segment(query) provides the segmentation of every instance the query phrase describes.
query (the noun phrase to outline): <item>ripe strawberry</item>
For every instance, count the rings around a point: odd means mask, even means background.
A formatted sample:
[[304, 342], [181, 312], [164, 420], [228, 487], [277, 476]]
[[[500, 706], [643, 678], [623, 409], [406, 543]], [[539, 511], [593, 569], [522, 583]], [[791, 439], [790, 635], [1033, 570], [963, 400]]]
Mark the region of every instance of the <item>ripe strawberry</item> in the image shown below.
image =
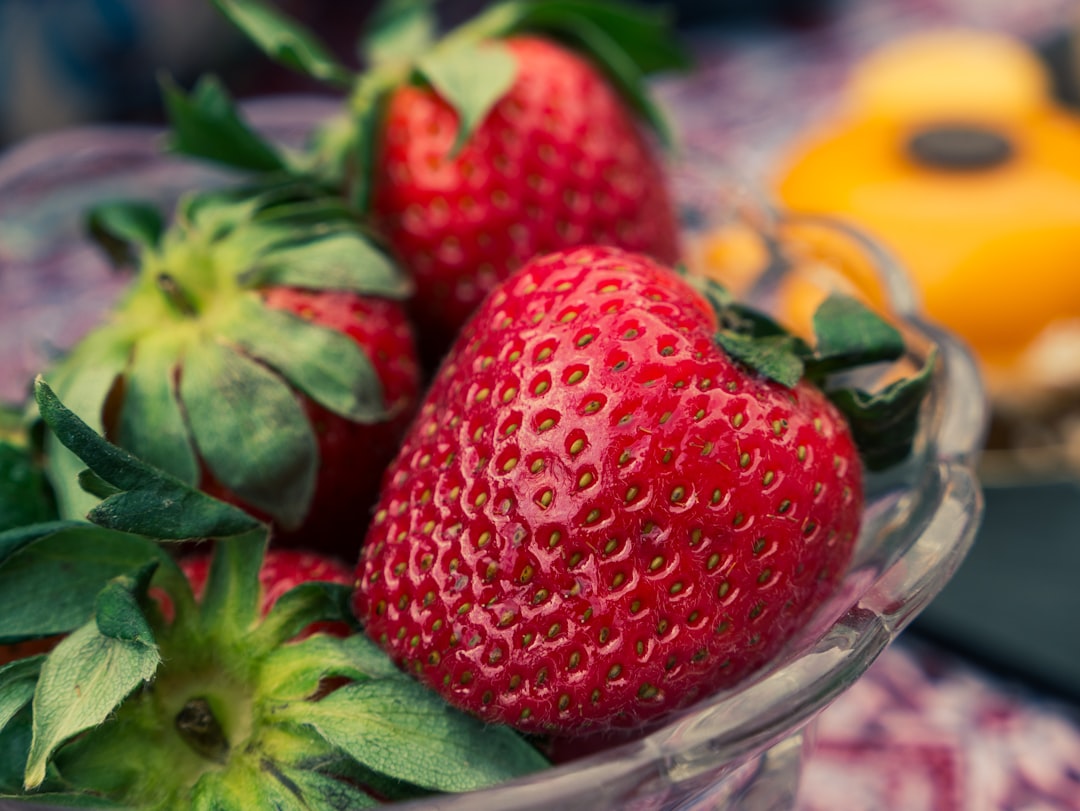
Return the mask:
[[[398, 663], [455, 704], [483, 718], [529, 731], [573, 731], [634, 726], [747, 676], [771, 658], [839, 582], [860, 528], [863, 469], [847, 422], [821, 389], [800, 374], [854, 353], [831, 335], [826, 355], [775, 332], [775, 325], [723, 300], [714, 306], [679, 276], [645, 257], [609, 248], [588, 247], [536, 259], [504, 284], [481, 306], [452, 349], [385, 479], [384, 489], [358, 565], [354, 610], [367, 631]], [[883, 325], [886, 346], [856, 351], [863, 360], [897, 356], [899, 335]], [[746, 367], [763, 349], [786, 350], [760, 364], [762, 373]]]
[[[441, 791], [468, 792], [547, 766], [533, 746], [507, 728], [494, 729], [453, 708], [397, 669], [356, 627], [349, 606], [352, 589], [348, 572], [338, 563], [306, 553], [268, 549], [268, 528], [236, 507], [217, 501], [104, 441], [38, 381], [36, 394], [41, 416], [56, 438], [90, 468], [82, 478], [111, 493], [88, 516], [92, 523], [73, 521], [29, 525], [4, 534], [0, 546], [0, 582], [19, 577], [27, 588], [0, 590], [0, 612], [9, 640], [23, 642], [60, 629], [64, 634], [49, 650], [1, 665], [0, 784], [5, 794], [70, 807], [105, 805], [136, 809], [189, 808], [367, 808], [383, 801], [409, 800]], [[212, 554], [178, 564], [160, 542], [212, 537]]]
[[665, 264], [678, 259], [676, 219], [659, 159], [640, 132], [634, 114], [593, 62], [565, 47], [537, 36], [515, 36], [505, 43], [517, 65], [514, 82], [457, 153], [453, 151], [460, 126], [458, 111], [432, 88], [407, 85], [396, 90], [388, 101], [373, 182], [373, 217], [418, 285], [414, 305], [420, 322], [446, 344], [485, 295], [500, 281], [535, 255], [584, 244], [609, 244], [652, 255]]
[[[147, 229], [134, 235], [142, 242], [136, 279], [112, 318], [78, 345], [56, 372], [57, 388], [119, 444], [183, 479], [274, 523], [280, 542], [336, 552], [348, 548], [349, 532], [375, 499], [380, 475], [415, 408], [420, 381], [411, 328], [400, 301], [409, 288], [390, 261], [373, 247], [334, 201], [311, 196], [302, 184], [264, 185], [248, 189], [198, 193], [181, 203], [169, 230]], [[65, 517], [82, 516], [92, 503], [74, 487], [72, 456], [54, 445], [49, 467]], [[97, 222], [131, 236], [130, 223], [152, 218], [147, 208], [113, 205], [100, 211]]]

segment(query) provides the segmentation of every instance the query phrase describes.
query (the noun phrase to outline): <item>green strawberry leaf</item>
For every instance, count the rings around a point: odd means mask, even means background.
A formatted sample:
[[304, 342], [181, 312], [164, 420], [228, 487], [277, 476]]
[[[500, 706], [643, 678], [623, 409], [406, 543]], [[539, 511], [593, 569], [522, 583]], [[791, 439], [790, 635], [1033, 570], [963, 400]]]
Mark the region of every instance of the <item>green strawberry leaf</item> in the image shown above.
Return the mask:
[[313, 811], [347, 811], [351, 809], [374, 808], [383, 805], [379, 801], [344, 780], [314, 770], [293, 768], [283, 765], [278, 772], [281, 779], [297, 787]]
[[108, 483], [92, 471], [88, 469], [84, 469], [78, 473], [78, 481], [79, 485], [85, 492], [103, 500], [124, 491]]
[[33, 736], [24, 779], [26, 790], [34, 789], [43, 782], [50, 757], [67, 740], [106, 721], [117, 706], [142, 684], [151, 681], [161, 660], [148, 625], [137, 640], [119, 638], [109, 632], [146, 625], [136, 597], [144, 588], [148, 570], [144, 569], [131, 576], [123, 576], [112, 581], [110, 586], [128, 591], [134, 599], [124, 604], [114, 596], [104, 596], [110, 589], [106, 589], [98, 608], [109, 615], [104, 624], [92, 619], [63, 639], [44, 661], [33, 698]]
[[94, 809], [125, 809], [125, 805], [98, 796], [79, 793], [57, 792], [35, 792], [34, 794], [0, 795], [0, 801], [8, 799], [18, 802], [23, 805], [40, 805], [47, 806], [46, 811], [55, 811], [59, 809], [85, 808]]
[[834, 402], [847, 419], [867, 469], [874, 471], [884, 470], [904, 460], [911, 452], [918, 430], [920, 408], [931, 386], [932, 375], [937, 356], [934, 349], [919, 372], [911, 377], [895, 381], [880, 391], [871, 393], [855, 388], [843, 388], [826, 391], [827, 396]]
[[580, 19], [587, 19], [596, 27], [606, 32], [622, 49], [642, 74], [648, 75], [668, 71], [684, 71], [693, 67], [693, 62], [687, 50], [675, 35], [673, 16], [669, 7], [650, 6], [625, 2], [605, 2], [601, 0], [544, 0], [533, 4], [526, 22], [530, 27], [543, 27], [546, 21], [562, 13]]
[[140, 606], [145, 600], [150, 581], [159, 564], [157, 560], [151, 560], [130, 574], [112, 579], [98, 595], [94, 607], [94, 613], [99, 633], [109, 638], [151, 646], [155, 645], [154, 634]]
[[[436, 793], [392, 778], [365, 767], [323, 739], [310, 727], [272, 725], [267, 727], [267, 733], [263, 738], [263, 751], [290, 775], [293, 770], [312, 773], [317, 776], [356, 787], [380, 799], [383, 804], [430, 796]], [[320, 780], [326, 789], [333, 786]], [[398, 675], [408, 679], [399, 670]], [[357, 802], [368, 802], [359, 798]]]
[[[372, 115], [359, 115], [354, 119], [347, 109], [342, 111], [316, 126], [312, 131], [306, 156], [310, 173], [330, 188], [337, 189], [357, 211], [364, 211], [364, 205], [358, 205], [351, 192], [346, 190], [346, 178], [354, 178], [352, 185], [356, 185], [357, 179], [366, 174], [370, 176], [372, 168], [371, 164], [360, 160], [361, 151], [359, 141], [362, 131], [370, 130], [373, 125], [364, 121]], [[356, 83], [357, 88], [364, 84], [366, 79], [377, 74], [361, 74]]]
[[239, 226], [251, 222], [261, 207], [267, 204], [265, 196], [275, 189], [229, 187], [224, 189], [190, 192], [182, 196], [177, 202], [175, 214], [180, 228], [204, 233], [207, 241], [212, 242], [235, 230]]
[[32, 732], [32, 720], [31, 703], [28, 699], [25, 704], [0, 730], [0, 801], [21, 799], [24, 767], [28, 756]]
[[146, 248], [153, 249], [158, 245], [164, 230], [164, 223], [159, 208], [152, 204], [129, 201], [110, 201], [94, 205], [87, 219], [87, 228], [90, 235], [102, 248], [114, 264], [121, 267], [133, 264], [137, 257], [138, 249]]
[[674, 148], [675, 138], [666, 118], [651, 96], [642, 72], [609, 31], [583, 17], [574, 23], [570, 34], [590, 56], [594, 58], [608, 78], [630, 106], [656, 134], [665, 147]]
[[174, 333], [164, 331], [145, 335], [135, 347], [128, 372], [125, 376], [123, 402], [120, 413], [118, 444], [133, 451], [144, 462], [166, 472], [191, 485], [196, 484], [200, 474], [198, 462], [181, 411], [175, 384], [180, 347]]
[[274, 172], [286, 170], [289, 164], [279, 150], [247, 124], [233, 101], [217, 77], [208, 76], [200, 79], [189, 96], [167, 76], [161, 79], [161, 89], [171, 128], [167, 135], [166, 148], [171, 152], [211, 161], [235, 168], [260, 172]]
[[450, 792], [471, 791], [545, 768], [548, 764], [538, 752], [509, 728], [490, 726], [449, 706], [415, 680], [396, 678], [361, 681], [344, 686], [317, 702], [289, 702], [271, 709], [271, 717], [309, 727], [364, 766], [385, 775], [428, 789]]
[[816, 310], [813, 317], [813, 324], [816, 340], [815, 354], [807, 369], [817, 380], [835, 369], [846, 369], [875, 362], [896, 360], [902, 356], [905, 348], [903, 338], [898, 330], [855, 298], [832, 293]]
[[705, 279], [687, 276], [687, 281], [711, 304], [720, 328], [714, 338], [727, 354], [762, 375], [790, 388], [804, 376], [823, 389], [846, 417], [863, 461], [868, 470], [879, 471], [899, 463], [910, 454], [917, 433], [919, 408], [930, 388], [933, 356], [916, 376], [896, 381], [883, 390], [873, 393], [840, 385], [829, 387], [827, 378], [831, 374], [870, 364], [895, 360], [903, 356], [905, 348], [901, 333], [856, 299], [836, 294], [829, 296], [814, 314], [815, 348], [789, 333], [770, 316], [734, 301], [725, 289]]
[[0, 641], [13, 641], [67, 632], [85, 623], [92, 613], [97, 596], [111, 579], [148, 563], [161, 561], [163, 554], [161, 548], [150, 539], [83, 524], [58, 525], [13, 556], [0, 559]]
[[284, 766], [267, 757], [234, 759], [224, 771], [207, 773], [197, 783], [192, 793], [191, 804], [192, 811], [246, 811], [253, 808], [275, 809], [279, 811], [329, 811], [333, 809], [372, 808], [373, 799], [347, 784], [324, 776], [321, 781], [316, 773]]
[[347, 200], [360, 215], [367, 214], [371, 203], [373, 176], [373, 170], [377, 156], [384, 110], [391, 93], [398, 83], [397, 75], [377, 70], [362, 73], [355, 84], [348, 103], [350, 117], [348, 121], [354, 130], [345, 138], [339, 132], [341, 125], [332, 120], [325, 130], [315, 137], [329, 160], [324, 157], [324, 171], [340, 184], [345, 184]]
[[456, 155], [495, 105], [511, 88], [517, 76], [517, 63], [508, 47], [495, 41], [485, 41], [474, 43], [458, 43], [449, 38], [443, 44], [420, 58], [416, 64], [417, 71], [458, 114], [458, 129], [450, 154]]
[[[90, 335], [75, 348], [53, 375], [57, 391], [61, 394], [71, 410], [81, 415], [92, 432], [103, 433], [103, 408], [108, 395], [129, 362], [132, 342], [129, 336], [123, 332], [105, 327]], [[54, 434], [47, 434], [44, 443], [47, 473], [56, 496], [59, 515], [64, 518], [83, 518], [98, 503], [98, 499], [84, 492], [78, 484], [78, 474], [86, 465], [60, 442]]]
[[351, 84], [354, 73], [341, 64], [327, 47], [310, 31], [271, 7], [255, 0], [212, 0], [215, 7], [234, 25], [245, 33], [259, 49], [274, 61], [318, 80], [344, 87]]
[[797, 351], [799, 341], [791, 335], [771, 335], [757, 337], [727, 330], [722, 330], [716, 334], [716, 341], [731, 357], [745, 364], [761, 374], [789, 388], [795, 386], [804, 374], [804, 364]]
[[45, 655], [38, 655], [16, 660], [0, 667], [0, 731], [3, 731], [16, 715], [31, 702]]
[[[229, 347], [210, 339], [189, 345], [180, 381], [180, 394], [198, 451], [216, 480], [249, 503], [275, 517], [285, 528], [298, 526], [307, 513], [313, 494], [318, 463], [318, 455], [314, 431], [297, 396], [277, 374]], [[232, 418], [221, 419], [223, 411]]]
[[35, 394], [40, 414], [55, 438], [103, 480], [122, 491], [95, 506], [89, 513], [90, 520], [100, 526], [163, 540], [181, 540], [210, 537], [227, 537], [249, 531], [261, 526], [258, 521], [239, 509], [192, 489], [181, 481], [144, 463], [125, 451], [109, 443], [63, 404], [49, 386], [40, 377], [35, 383]]
[[355, 422], [373, 423], [387, 418], [381, 382], [371, 361], [354, 340], [342, 332], [315, 324], [297, 315], [265, 306], [258, 299], [246, 297], [238, 301], [238, 313], [223, 326], [223, 335], [237, 343], [245, 352], [278, 372], [294, 386], [331, 411]]
[[360, 44], [360, 54], [370, 65], [379, 65], [414, 61], [432, 48], [436, 33], [436, 21], [431, 0], [389, 0], [378, 5], [368, 18], [364, 37]]
[[286, 224], [291, 228], [306, 228], [306, 233], [314, 237], [326, 236], [328, 227], [335, 222], [352, 229], [356, 228], [357, 224], [350, 210], [340, 198], [327, 196], [321, 189], [297, 186], [297, 192], [304, 191], [309, 195], [297, 200], [276, 203], [261, 209], [254, 215], [253, 221], [264, 224]]
[[259, 574], [265, 555], [269, 535], [263, 527], [215, 545], [200, 607], [203, 629], [230, 644], [246, 640], [259, 615], [261, 598]]
[[309, 581], [290, 590], [280, 597], [258, 627], [249, 637], [252, 648], [259, 650], [271, 650], [294, 638], [312, 623], [330, 621], [356, 624], [351, 609], [352, 587], [330, 582]]
[[278, 647], [265, 659], [258, 675], [258, 694], [273, 700], [301, 700], [314, 694], [323, 679], [329, 677], [342, 677], [357, 681], [366, 679], [410, 678], [397, 668], [385, 653], [363, 634], [354, 634], [345, 638], [317, 635], [301, 641]]
[[386, 298], [403, 299], [412, 293], [412, 285], [408, 278], [393, 261], [367, 238], [358, 232], [341, 231], [309, 240], [297, 245], [285, 245], [265, 255], [243, 276], [243, 282], [250, 286], [288, 286], [320, 290], [342, 290]]
[[0, 437], [0, 532], [13, 528], [56, 519], [55, 500], [47, 478], [43, 470], [36, 461], [30, 448], [10, 443]]
[[81, 527], [86, 525], [81, 522], [57, 520], [16, 527], [0, 532], [0, 565], [2, 565], [10, 558], [26, 547], [58, 531], [71, 527]]

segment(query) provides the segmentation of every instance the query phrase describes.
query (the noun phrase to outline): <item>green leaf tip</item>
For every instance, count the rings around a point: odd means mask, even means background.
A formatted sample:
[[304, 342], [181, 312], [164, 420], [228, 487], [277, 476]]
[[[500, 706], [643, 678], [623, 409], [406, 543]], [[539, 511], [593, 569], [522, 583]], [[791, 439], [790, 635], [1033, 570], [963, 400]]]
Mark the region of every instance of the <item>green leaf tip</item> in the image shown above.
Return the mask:
[[190, 94], [186, 94], [170, 77], [163, 75], [159, 81], [170, 127], [166, 137], [166, 149], [171, 152], [218, 163], [232, 168], [258, 172], [278, 172], [288, 169], [288, 163], [278, 149], [248, 125], [234, 102], [218, 78], [211, 76], [202, 77]]
[[369, 16], [365, 26], [364, 35], [359, 44], [359, 51], [369, 65], [383, 65], [406, 61], [414, 61], [430, 49], [436, 37], [437, 22], [432, 0], [387, 0], [376, 7]]
[[825, 391], [828, 397], [846, 417], [867, 469], [873, 471], [885, 470], [904, 461], [911, 453], [918, 434], [920, 408], [931, 387], [933, 370], [937, 361], [937, 350], [933, 349], [921, 369], [913, 376], [896, 380], [878, 392], [867, 392], [857, 388], [842, 388]]
[[791, 389], [804, 377], [825, 392], [847, 419], [866, 469], [879, 472], [903, 461], [911, 452], [917, 434], [920, 405], [929, 392], [936, 353], [932, 354], [917, 374], [897, 381], [874, 393], [833, 383], [834, 376], [860, 367], [902, 359], [906, 351], [904, 339], [899, 330], [859, 300], [839, 293], [827, 296], [812, 317], [816, 344], [812, 347], [769, 316], [735, 301], [727, 290], [709, 279], [688, 274], [684, 278], [711, 304], [719, 326], [714, 340], [729, 356], [764, 377]]
[[145, 599], [150, 580], [159, 565], [159, 561], [153, 560], [146, 563], [133, 573], [122, 575], [110, 581], [97, 597], [94, 612], [98, 630], [103, 636], [122, 641], [150, 645], [155, 643], [153, 632], [140, 607], [140, 603]]
[[810, 367], [811, 374], [819, 377], [836, 369], [843, 369], [883, 361], [897, 360], [904, 354], [904, 340], [899, 331], [871, 309], [853, 297], [834, 293], [828, 296], [814, 312], [813, 325], [816, 341], [816, 352]]
[[273, 60], [285, 66], [318, 80], [344, 87], [352, 83], [353, 72], [341, 64], [326, 45], [311, 31], [271, 6], [256, 0], [212, 0], [214, 6], [234, 25], [246, 34], [257, 47]]
[[81, 460], [103, 481], [120, 491], [101, 502], [90, 511], [88, 520], [100, 526], [164, 540], [182, 540], [211, 537], [229, 537], [263, 527], [256, 519], [241, 510], [195, 490], [182, 481], [149, 465], [106, 440], [62, 404], [48, 384], [39, 375], [34, 384], [34, 392], [40, 415], [57, 439]]
[[458, 113], [458, 129], [450, 154], [456, 156], [495, 105], [513, 87], [517, 74], [517, 62], [508, 48], [497, 41], [483, 41], [472, 44], [457, 44], [452, 40], [446, 40], [443, 45], [417, 61], [417, 70], [431, 85], [442, 99], [451, 105]]

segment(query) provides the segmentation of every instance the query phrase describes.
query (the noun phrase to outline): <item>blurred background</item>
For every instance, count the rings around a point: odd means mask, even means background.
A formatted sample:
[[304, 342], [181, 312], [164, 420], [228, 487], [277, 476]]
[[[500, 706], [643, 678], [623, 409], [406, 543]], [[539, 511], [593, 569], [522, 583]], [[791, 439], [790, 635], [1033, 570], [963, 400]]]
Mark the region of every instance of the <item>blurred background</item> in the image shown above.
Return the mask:
[[[316, 89], [292, 73], [268, 64], [207, 3], [188, 0], [0, 0], [0, 146], [39, 132], [88, 121], [157, 121], [160, 115], [155, 75], [164, 70], [186, 85], [205, 70], [221, 74], [238, 96]], [[689, 0], [676, 4], [679, 21], [684, 26], [761, 22], [800, 27], [825, 18], [830, 3], [823, 0]], [[320, 34], [344, 60], [353, 64], [354, 35], [375, 3], [371, 0], [282, 0], [276, 5]], [[486, 4], [481, 0], [444, 0], [440, 13], [448, 22], [468, 16]]]

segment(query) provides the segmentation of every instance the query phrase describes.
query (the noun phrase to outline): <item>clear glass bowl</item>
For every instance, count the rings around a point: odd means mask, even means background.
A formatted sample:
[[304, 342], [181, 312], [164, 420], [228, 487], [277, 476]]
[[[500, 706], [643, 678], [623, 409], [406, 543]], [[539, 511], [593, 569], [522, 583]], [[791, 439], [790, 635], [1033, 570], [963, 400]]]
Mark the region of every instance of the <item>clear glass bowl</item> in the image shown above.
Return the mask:
[[[969, 549], [983, 508], [975, 468], [987, 421], [986, 400], [972, 358], [951, 336], [920, 318], [916, 297], [896, 265], [861, 235], [833, 224], [790, 220], [756, 204], [739, 183], [687, 161], [673, 177], [686, 217], [688, 247], [710, 230], [733, 224], [750, 231], [765, 249], [764, 271], [747, 286], [747, 295], [768, 307], [781, 306], [787, 278], [807, 264], [788, 260], [811, 245], [814, 269], [835, 272], [856, 254], [873, 275], [872, 295], [904, 331], [916, 366], [936, 347], [937, 360], [915, 455], [897, 470], [868, 478], [866, 521], [842, 589], [812, 620], [776, 661], [738, 689], [712, 696], [645, 737], [511, 783], [466, 795], [440, 797], [402, 807], [478, 811], [486, 809], [741, 809], [769, 811], [794, 807], [802, 757], [813, 743], [813, 723], [817, 715], [858, 678], [948, 581]], [[0, 400], [21, 400], [32, 377], [51, 355], [69, 346], [99, 318], [126, 283], [124, 275], [110, 269], [83, 236], [82, 219], [87, 203], [115, 196], [168, 201], [192, 185], [222, 182], [226, 175], [160, 155], [160, 133], [144, 127], [81, 129], [37, 138], [0, 155]], [[333, 108], [325, 99], [271, 99], [247, 108], [253, 121], [284, 141], [299, 141], [310, 123]], [[806, 243], [806, 228], [819, 235]]]

